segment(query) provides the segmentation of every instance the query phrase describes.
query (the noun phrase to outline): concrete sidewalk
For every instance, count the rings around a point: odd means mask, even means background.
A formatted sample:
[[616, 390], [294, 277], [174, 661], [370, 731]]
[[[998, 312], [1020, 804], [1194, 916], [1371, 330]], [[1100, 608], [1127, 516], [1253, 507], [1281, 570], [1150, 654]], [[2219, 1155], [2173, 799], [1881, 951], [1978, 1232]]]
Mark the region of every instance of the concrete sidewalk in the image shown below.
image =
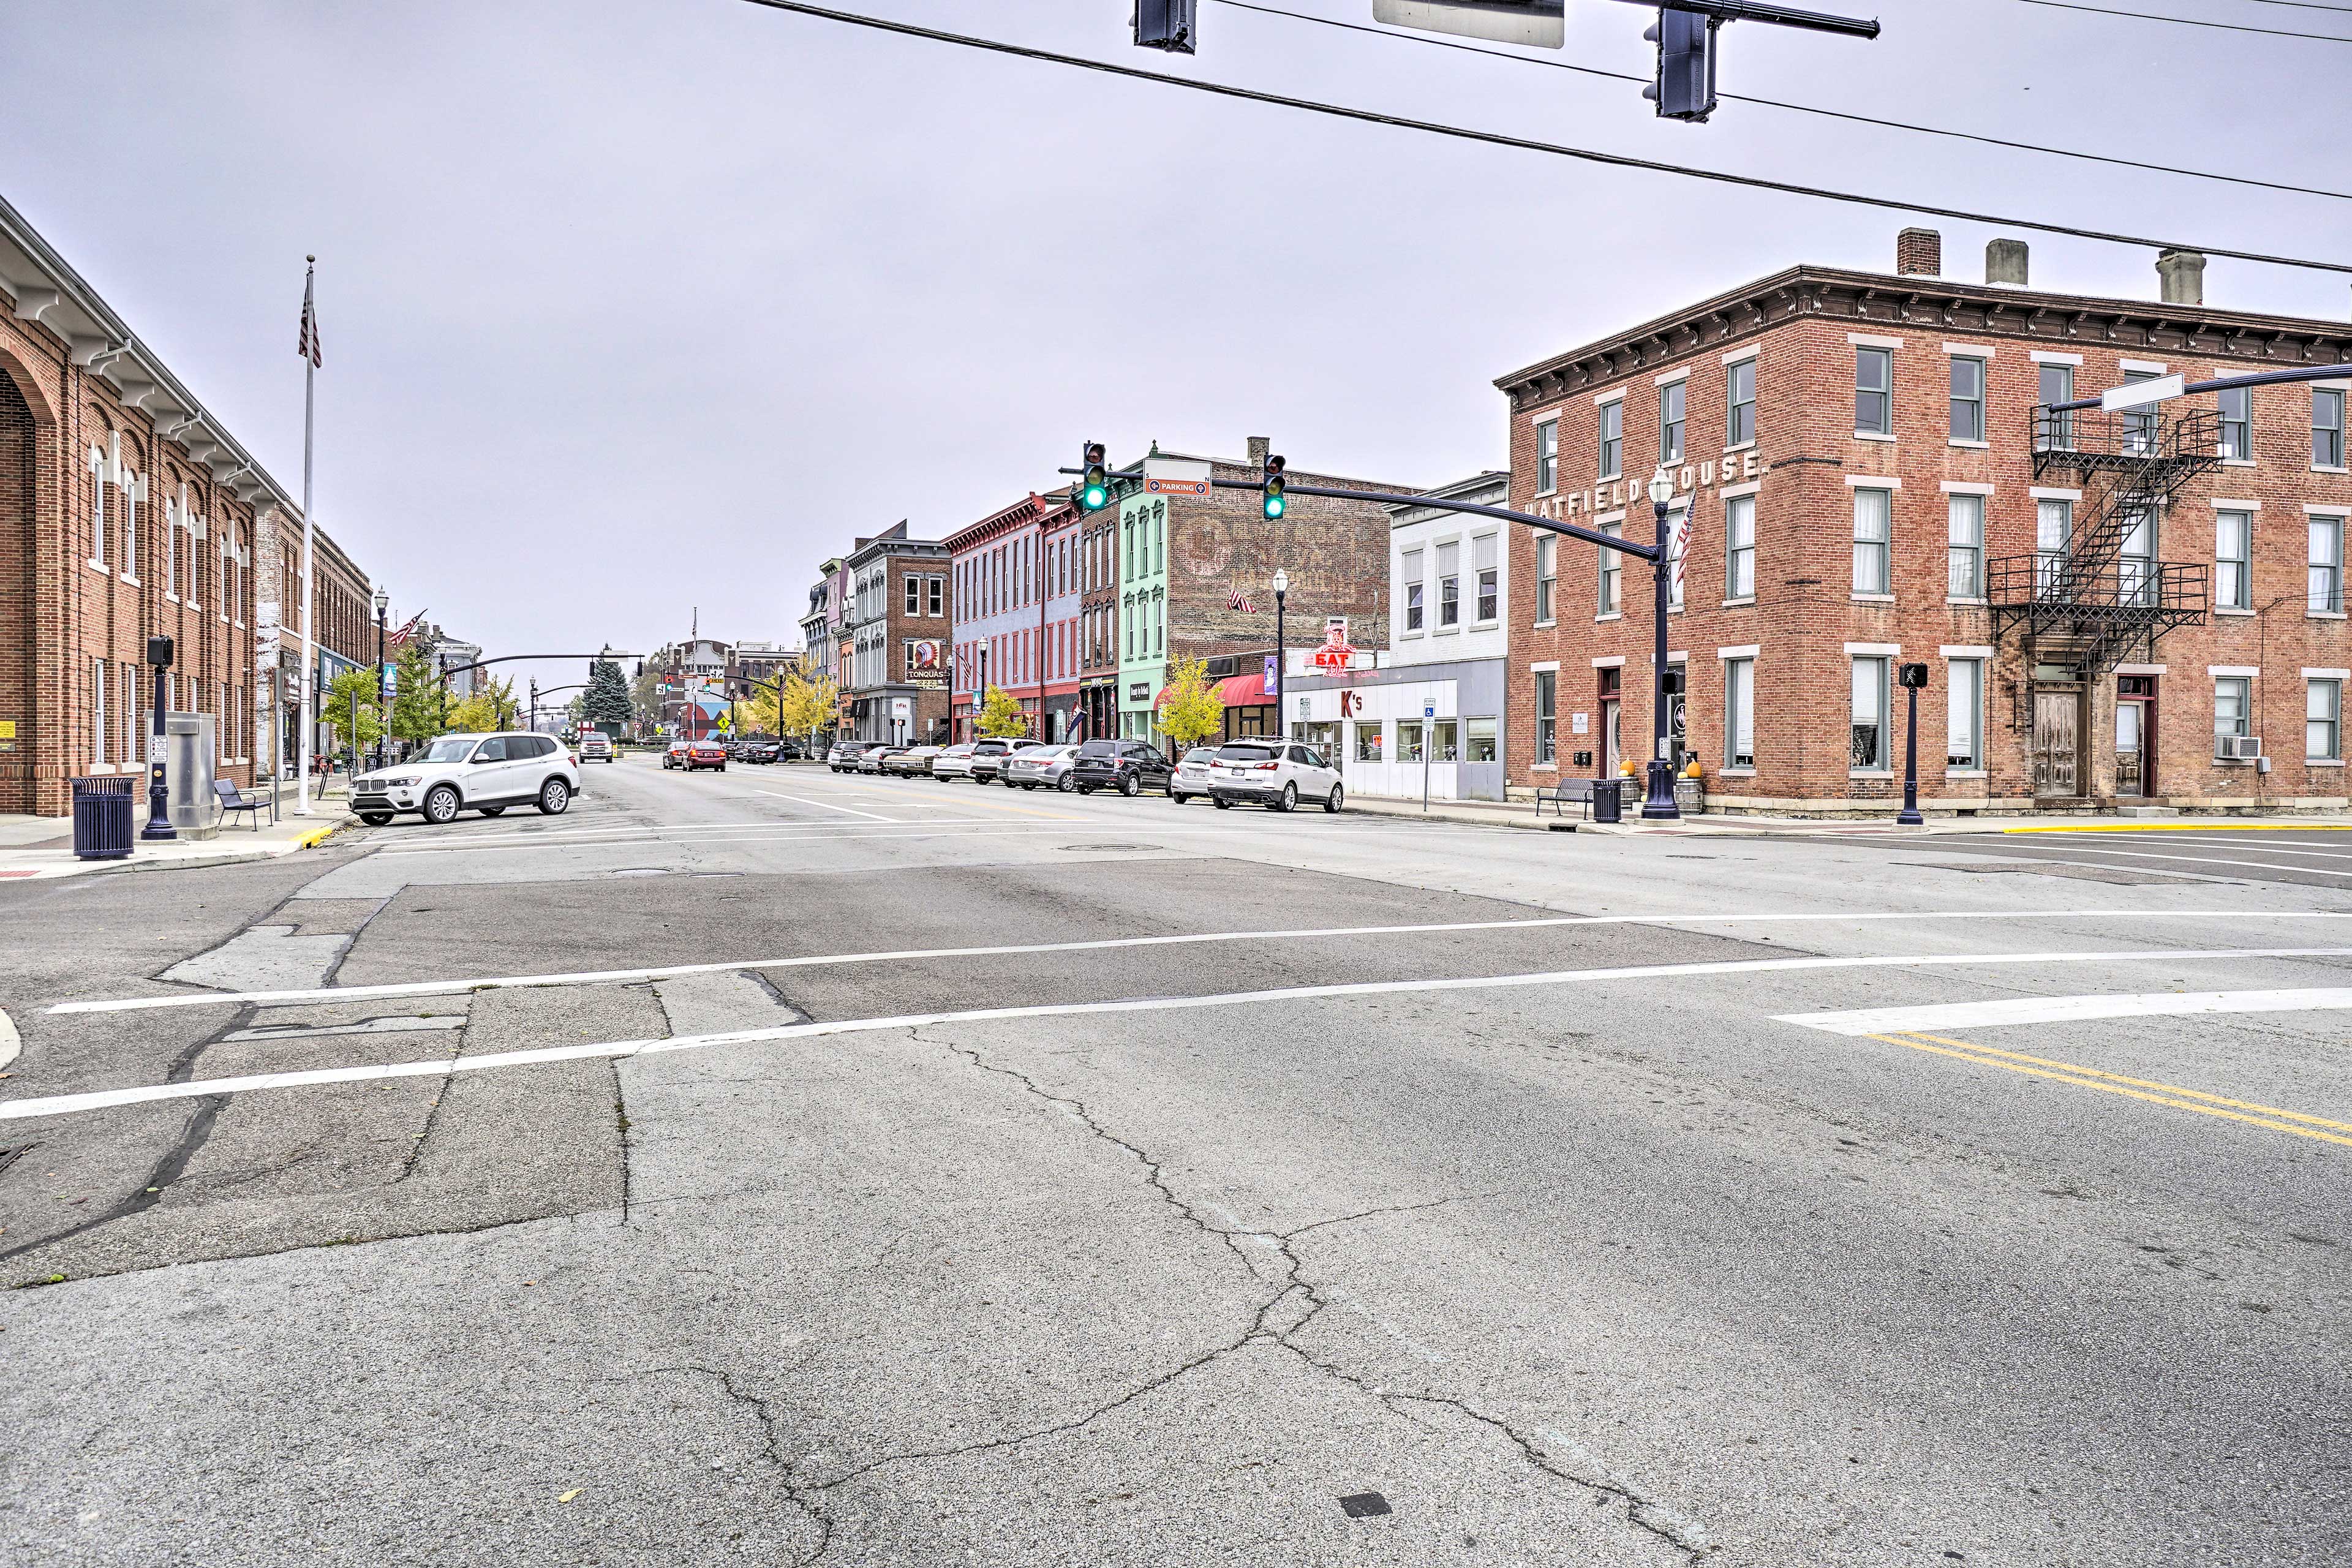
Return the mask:
[[1932, 816], [1921, 826], [1904, 826], [1888, 820], [1781, 817], [1750, 815], [1702, 815], [1663, 823], [1643, 822], [1630, 814], [1622, 823], [1603, 825], [1587, 820], [1572, 804], [1563, 816], [1548, 805], [1539, 816], [1532, 803], [1431, 801], [1425, 809], [1421, 800], [1349, 795], [1346, 805], [1350, 811], [1411, 819], [1532, 830], [1619, 836], [1765, 835], [1778, 837], [1908, 837], [1961, 835], [2085, 832], [2131, 833], [2208, 829], [2237, 830], [2300, 828], [2314, 831], [2352, 831], [2352, 816], [2272, 814], [2261, 816], [2179, 816], [2121, 817], [2103, 816], [2033, 815], [1970, 817]]
[[[243, 814], [209, 838], [183, 837], [153, 844], [134, 839], [131, 855], [125, 859], [83, 860], [74, 856], [71, 817], [0, 816], [0, 880], [47, 879], [76, 875], [187, 868], [266, 859], [313, 847], [357, 820], [344, 808], [339, 778], [336, 799], [325, 799], [314, 787], [310, 817], [294, 816], [296, 788], [290, 782], [280, 784], [279, 822], [270, 823], [268, 806], [262, 807], [258, 830], [246, 826]], [[147, 817], [143, 797], [135, 810], [135, 821], [142, 827]]]

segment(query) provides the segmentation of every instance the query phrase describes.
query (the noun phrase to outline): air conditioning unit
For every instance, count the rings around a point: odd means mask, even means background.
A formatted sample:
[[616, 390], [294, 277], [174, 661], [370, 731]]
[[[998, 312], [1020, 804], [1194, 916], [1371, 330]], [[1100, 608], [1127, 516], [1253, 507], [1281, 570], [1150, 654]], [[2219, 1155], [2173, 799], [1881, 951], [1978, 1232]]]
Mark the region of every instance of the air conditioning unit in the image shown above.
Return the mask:
[[2217, 735], [2215, 742], [2215, 756], [2217, 761], [2232, 762], [2256, 762], [2263, 752], [2259, 737], [2246, 736]]

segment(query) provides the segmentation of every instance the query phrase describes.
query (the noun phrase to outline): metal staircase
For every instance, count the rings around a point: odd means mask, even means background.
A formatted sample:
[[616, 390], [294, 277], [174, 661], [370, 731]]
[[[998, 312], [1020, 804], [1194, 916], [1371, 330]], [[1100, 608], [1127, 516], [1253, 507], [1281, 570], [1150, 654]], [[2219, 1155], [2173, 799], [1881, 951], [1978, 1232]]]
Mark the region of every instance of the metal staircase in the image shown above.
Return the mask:
[[2035, 409], [2033, 468], [2037, 480], [2057, 471], [2073, 477], [2083, 492], [2066, 549], [1997, 559], [1988, 564], [1988, 588], [1997, 634], [2021, 633], [2030, 652], [2081, 667], [2086, 679], [2135, 657], [2151, 658], [2158, 637], [2174, 626], [2204, 622], [2210, 569], [2203, 563], [2167, 563], [2124, 557], [2121, 549], [2142, 518], [2159, 519], [2192, 478], [2219, 465], [2219, 412], [2190, 409], [2168, 416], [2154, 412], [2084, 410], [2055, 414]]

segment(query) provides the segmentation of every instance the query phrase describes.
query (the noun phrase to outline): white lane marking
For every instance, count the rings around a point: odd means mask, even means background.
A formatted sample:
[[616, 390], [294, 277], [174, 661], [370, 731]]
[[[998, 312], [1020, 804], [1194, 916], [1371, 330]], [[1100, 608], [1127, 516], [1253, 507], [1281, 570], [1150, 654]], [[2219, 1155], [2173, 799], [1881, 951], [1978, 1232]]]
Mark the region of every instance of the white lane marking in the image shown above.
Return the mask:
[[[387, 997], [450, 994], [483, 990], [615, 984], [709, 973], [1100, 951], [1198, 944], [1639, 924], [1733, 924], [1925, 921], [2101, 919], [2352, 920], [2352, 911], [2238, 911], [2093, 910], [2042, 911], [1989, 910], [1746, 914], [1676, 913], [1548, 917], [1517, 920], [1192, 933], [1020, 944], [810, 955], [526, 975], [460, 978], [291, 991], [193, 994], [58, 1003], [45, 1009], [49, 1015], [150, 1010], [205, 1005], [317, 1001], [352, 1001]], [[1008, 834], [1060, 830], [1005, 829]]]
[[5, 1009], [0, 1009], [0, 1068], [5, 1068], [18, 1056], [21, 1047], [20, 1036], [15, 1025]]
[[[882, 830], [886, 825], [835, 824], [828, 821], [767, 826], [747, 825], [739, 829], [712, 831], [695, 837], [656, 837], [601, 838], [588, 842], [559, 841], [553, 844], [533, 841], [387, 848], [379, 852], [381, 858], [552, 848], [592, 849], [654, 845], [681, 848], [768, 842], [822, 842], [907, 837]], [[961, 825], [983, 830], [1005, 826], [996, 819], [963, 819], [957, 822], [889, 823], [886, 826], [927, 828]], [[922, 837], [963, 837], [972, 835], [927, 834]]]
[[[2207, 845], [2231, 848], [2243, 852], [2345, 859], [2352, 859], [2352, 854], [2339, 848], [2324, 846], [2316, 841], [2283, 840], [2268, 837], [2260, 842], [2237, 839], [2168, 835], [2155, 842], [2160, 847], [2180, 845]], [[2056, 847], [2068, 849], [2092, 847], [2067, 842]]]
[[883, 822], [897, 822], [900, 820], [832, 804], [768, 790], [757, 790], [758, 794], [821, 808], [843, 812], [849, 815]]
[[2164, 963], [2352, 957], [2352, 947], [2188, 951], [1820, 956], [1721, 961], [1475, 976], [1335, 984], [1233, 993], [961, 1010], [817, 1022], [712, 1034], [522, 1050], [400, 1064], [384, 1064], [190, 1081], [0, 1102], [0, 1121], [60, 1114], [159, 1100], [440, 1072], [456, 1072], [597, 1057], [631, 1057], [710, 1047], [961, 1024], [1230, 1007], [1407, 994], [1557, 986], [1626, 980], [1879, 968], [1948, 968], [2100, 963]]
[[2067, 844], [2049, 847], [2051, 855], [2085, 855], [2176, 861], [2203, 866], [2227, 866], [2276, 872], [2289, 870], [2305, 875], [2342, 879], [2352, 879], [2352, 872], [2333, 871], [2315, 868], [2283, 866], [2268, 862], [2245, 861], [2199, 855], [2168, 855], [2140, 850], [2109, 849], [2084, 845]]
[[2333, 987], [2197, 993], [2168, 992], [2013, 998], [1992, 1001], [1835, 1011], [1776, 1016], [1776, 1020], [1843, 1035], [1860, 1036], [1908, 1031], [1993, 1027], [2126, 1017], [2306, 1011], [2352, 1010], [2352, 988]]

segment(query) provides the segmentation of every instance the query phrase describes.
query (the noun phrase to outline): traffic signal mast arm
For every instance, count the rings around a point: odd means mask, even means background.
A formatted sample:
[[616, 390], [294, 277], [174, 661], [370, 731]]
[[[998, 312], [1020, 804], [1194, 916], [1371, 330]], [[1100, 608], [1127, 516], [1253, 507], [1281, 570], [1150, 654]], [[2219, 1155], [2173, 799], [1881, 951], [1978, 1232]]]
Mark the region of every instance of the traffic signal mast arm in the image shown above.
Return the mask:
[[1751, 21], [1873, 39], [1882, 31], [1876, 20], [1855, 19], [1750, 0], [1622, 0], [1625, 3], [1700, 15], [1719, 21]]

